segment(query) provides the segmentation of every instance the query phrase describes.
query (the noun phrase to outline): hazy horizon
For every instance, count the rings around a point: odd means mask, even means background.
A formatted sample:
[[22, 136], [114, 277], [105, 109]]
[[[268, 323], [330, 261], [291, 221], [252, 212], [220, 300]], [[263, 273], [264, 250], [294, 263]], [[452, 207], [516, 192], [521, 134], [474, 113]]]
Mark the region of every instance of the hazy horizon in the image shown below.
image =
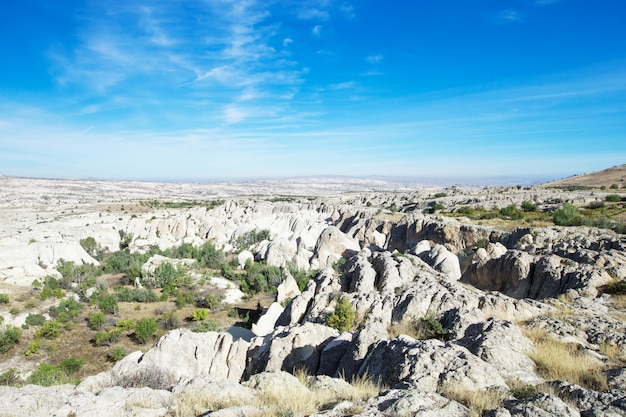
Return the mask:
[[513, 178], [512, 182], [542, 182], [596, 171], [624, 163], [626, 155], [626, 3], [606, 1], [594, 4], [580, 0], [521, 0], [437, 3], [312, 0], [166, 2], [131, 0], [125, 3], [87, 0], [52, 2], [26, 0], [6, 4], [0, 19], [0, 171], [7, 176], [153, 181], [232, 181], [324, 176], [446, 179], [483, 179]]

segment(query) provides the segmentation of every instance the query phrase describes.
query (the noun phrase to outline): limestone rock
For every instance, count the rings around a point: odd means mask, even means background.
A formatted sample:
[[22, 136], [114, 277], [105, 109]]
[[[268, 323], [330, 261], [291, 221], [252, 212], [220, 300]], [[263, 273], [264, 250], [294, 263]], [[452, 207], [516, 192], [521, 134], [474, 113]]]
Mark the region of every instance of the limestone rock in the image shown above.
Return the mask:
[[334, 226], [330, 226], [325, 229], [319, 237], [315, 247], [313, 258], [311, 262], [311, 267], [318, 269], [322, 269], [331, 266], [342, 257], [349, 257], [359, 252], [360, 248], [358, 243], [346, 235], [338, 228]]
[[400, 383], [404, 383], [416, 389], [427, 391], [435, 391], [440, 390], [447, 385], [459, 385], [471, 390], [478, 390], [490, 388], [507, 389], [507, 385], [494, 367], [478, 358], [466, 349], [460, 346], [431, 339], [418, 341], [403, 334], [394, 339], [377, 343], [361, 366], [359, 373], [371, 375], [374, 379], [392, 387]]
[[284, 308], [278, 303], [274, 301], [261, 316], [256, 323], [252, 325], [252, 331], [255, 335], [260, 336], [264, 336], [273, 332], [275, 327], [275, 324], [277, 320], [283, 312]]

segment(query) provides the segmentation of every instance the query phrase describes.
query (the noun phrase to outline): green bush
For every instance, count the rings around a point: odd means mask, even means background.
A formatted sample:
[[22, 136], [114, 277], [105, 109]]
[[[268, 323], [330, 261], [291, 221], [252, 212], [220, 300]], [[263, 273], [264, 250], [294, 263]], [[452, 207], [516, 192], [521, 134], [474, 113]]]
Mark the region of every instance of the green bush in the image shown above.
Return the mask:
[[199, 310], [195, 310], [192, 315], [192, 321], [202, 321], [207, 319], [208, 317], [208, 311], [205, 309], [197, 309]]
[[75, 318], [79, 315], [83, 308], [83, 304], [70, 297], [64, 300], [60, 301], [58, 307], [50, 307], [50, 314], [54, 317], [59, 317], [60, 314], [65, 313], [70, 318]]
[[125, 353], [124, 349], [121, 347], [115, 347], [109, 356], [110, 360], [116, 362], [124, 358], [126, 354]]
[[577, 207], [569, 203], [565, 203], [561, 209], [557, 210], [553, 213], [553, 221], [556, 225], [563, 226], [578, 226], [582, 224], [583, 220]]
[[158, 301], [158, 297], [154, 292], [149, 289], [141, 289], [143, 288], [132, 289], [125, 287], [120, 287], [115, 289], [117, 300], [121, 302], [154, 302]]
[[166, 312], [162, 314], [161, 318], [163, 325], [164, 328], [168, 330], [173, 329], [178, 327], [180, 322], [178, 317], [174, 311], [170, 311], [172, 312]]
[[89, 237], [80, 240], [79, 242], [82, 248], [88, 253], [93, 256], [97, 255], [98, 249], [99, 251], [99, 246], [96, 241], [93, 237], [89, 236]]
[[439, 321], [433, 317], [427, 316], [420, 319], [414, 323], [416, 334], [420, 334], [422, 339], [435, 339], [444, 340], [447, 333]]
[[0, 331], [0, 354], [5, 353], [11, 350], [19, 341], [21, 337], [22, 333], [20, 329], [16, 327], [12, 326], [5, 326], [4, 330]]
[[31, 375], [28, 379], [28, 383], [37, 385], [46, 386], [58, 385], [67, 382], [67, 377], [65, 373], [57, 366], [46, 363], [41, 363], [38, 367]]
[[610, 202], [617, 202], [621, 201], [621, 197], [618, 195], [614, 194], [610, 194], [605, 197], [605, 201]]
[[205, 332], [214, 331], [218, 332], [221, 331], [220, 327], [216, 322], [207, 319], [207, 320], [202, 321], [197, 323], [195, 327], [191, 330], [194, 332], [199, 332], [203, 333]]
[[25, 324], [29, 326], [40, 326], [44, 324], [46, 319], [43, 315], [30, 313], [26, 318], [25, 320]]
[[98, 332], [94, 336], [94, 344], [97, 346], [110, 346], [114, 343], [118, 341], [121, 336], [121, 330], [117, 328], [109, 328]]
[[51, 320], [44, 323], [40, 329], [36, 332], [35, 336], [38, 338], [43, 337], [47, 339], [56, 339], [60, 335], [61, 325], [57, 320]]
[[98, 306], [103, 313], [107, 314], [111, 314], [115, 315], [118, 311], [118, 306], [117, 301], [115, 297], [111, 295], [106, 295], [102, 297], [98, 303]]
[[220, 269], [225, 262], [226, 262], [226, 258], [223, 252], [215, 247], [212, 242], [207, 242], [200, 247], [197, 252], [196, 259], [200, 265], [212, 269]]
[[116, 323], [116, 327], [122, 331], [127, 331], [125, 330], [133, 329], [136, 325], [137, 324], [136, 320], [132, 319], [121, 319], [123, 320], [118, 320]]
[[154, 318], [141, 318], [137, 323], [135, 327], [135, 337], [139, 343], [144, 344], [153, 339], [159, 327], [159, 325]]
[[19, 380], [18, 373], [15, 369], [11, 368], [0, 375], [0, 386], [12, 386], [17, 385], [17, 384]]
[[9, 296], [6, 294], [0, 294], [0, 304], [8, 304], [9, 302]]
[[525, 212], [532, 212], [536, 211], [537, 207], [534, 203], [524, 200], [521, 204], [521, 209]]
[[259, 230], [255, 229], [244, 234], [236, 239], [236, 246], [241, 249], [246, 249], [255, 244], [263, 241], [264, 240], [270, 240], [271, 235], [269, 230], [265, 229]]
[[605, 292], [609, 294], [620, 295], [626, 294], [626, 281], [619, 281], [610, 284], [606, 286]]
[[81, 369], [84, 364], [84, 360], [71, 357], [64, 360], [60, 363], [59, 368], [68, 376], [77, 373]]
[[24, 355], [26, 356], [30, 356], [30, 355], [39, 353], [41, 346], [41, 341], [39, 340], [34, 340], [30, 342], [29, 347], [25, 350]]
[[330, 327], [334, 328], [342, 332], [349, 331], [353, 328], [356, 315], [356, 313], [347, 299], [342, 297], [338, 302], [333, 312], [329, 314], [326, 318], [326, 324]]
[[500, 214], [506, 218], [513, 220], [518, 220], [522, 218], [523, 216], [522, 212], [518, 209], [517, 208], [515, 204], [511, 204], [511, 205], [504, 207], [499, 210]]
[[89, 327], [93, 330], [94, 330], [98, 331], [102, 329], [106, 322], [106, 320], [104, 314], [100, 312], [91, 312], [90, 314], [89, 312], [87, 319]]

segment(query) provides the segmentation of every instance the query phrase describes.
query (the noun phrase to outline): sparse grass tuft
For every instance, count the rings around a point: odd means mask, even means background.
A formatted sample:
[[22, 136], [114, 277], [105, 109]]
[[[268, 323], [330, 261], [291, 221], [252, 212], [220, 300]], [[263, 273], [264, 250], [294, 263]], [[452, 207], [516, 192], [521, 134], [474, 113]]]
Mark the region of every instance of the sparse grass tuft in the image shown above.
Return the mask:
[[444, 340], [447, 333], [446, 331], [438, 320], [431, 316], [429, 316], [420, 318], [396, 323], [389, 327], [388, 331], [391, 337], [395, 337], [401, 334], [407, 335], [415, 339], [420, 340], [435, 339]]
[[443, 388], [443, 395], [450, 399], [458, 402], [464, 405], [470, 409], [470, 417], [480, 417], [487, 411], [491, 410], [501, 405], [506, 398], [507, 394], [505, 391], [495, 390], [491, 390], [473, 391], [459, 385], [460, 386], [448, 386]]
[[550, 337], [543, 331], [539, 329], [526, 329], [525, 333], [534, 343], [536, 351], [529, 356], [535, 363], [542, 376], [548, 380], [563, 380], [596, 390], [604, 390], [608, 389], [606, 377], [603, 373], [603, 365], [594, 360], [575, 345], [570, 343], [564, 343]]

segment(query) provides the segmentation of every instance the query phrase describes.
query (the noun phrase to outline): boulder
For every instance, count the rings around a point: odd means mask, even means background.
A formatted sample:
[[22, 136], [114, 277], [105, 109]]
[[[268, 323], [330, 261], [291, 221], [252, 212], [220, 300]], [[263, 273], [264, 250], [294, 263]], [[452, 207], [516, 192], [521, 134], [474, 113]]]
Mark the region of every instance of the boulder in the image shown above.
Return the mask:
[[359, 243], [352, 239], [345, 234], [338, 228], [334, 226], [328, 226], [320, 235], [315, 247], [313, 258], [311, 261], [311, 267], [315, 269], [321, 269], [332, 266], [338, 260], [343, 257], [347, 258], [357, 253], [360, 249]]

